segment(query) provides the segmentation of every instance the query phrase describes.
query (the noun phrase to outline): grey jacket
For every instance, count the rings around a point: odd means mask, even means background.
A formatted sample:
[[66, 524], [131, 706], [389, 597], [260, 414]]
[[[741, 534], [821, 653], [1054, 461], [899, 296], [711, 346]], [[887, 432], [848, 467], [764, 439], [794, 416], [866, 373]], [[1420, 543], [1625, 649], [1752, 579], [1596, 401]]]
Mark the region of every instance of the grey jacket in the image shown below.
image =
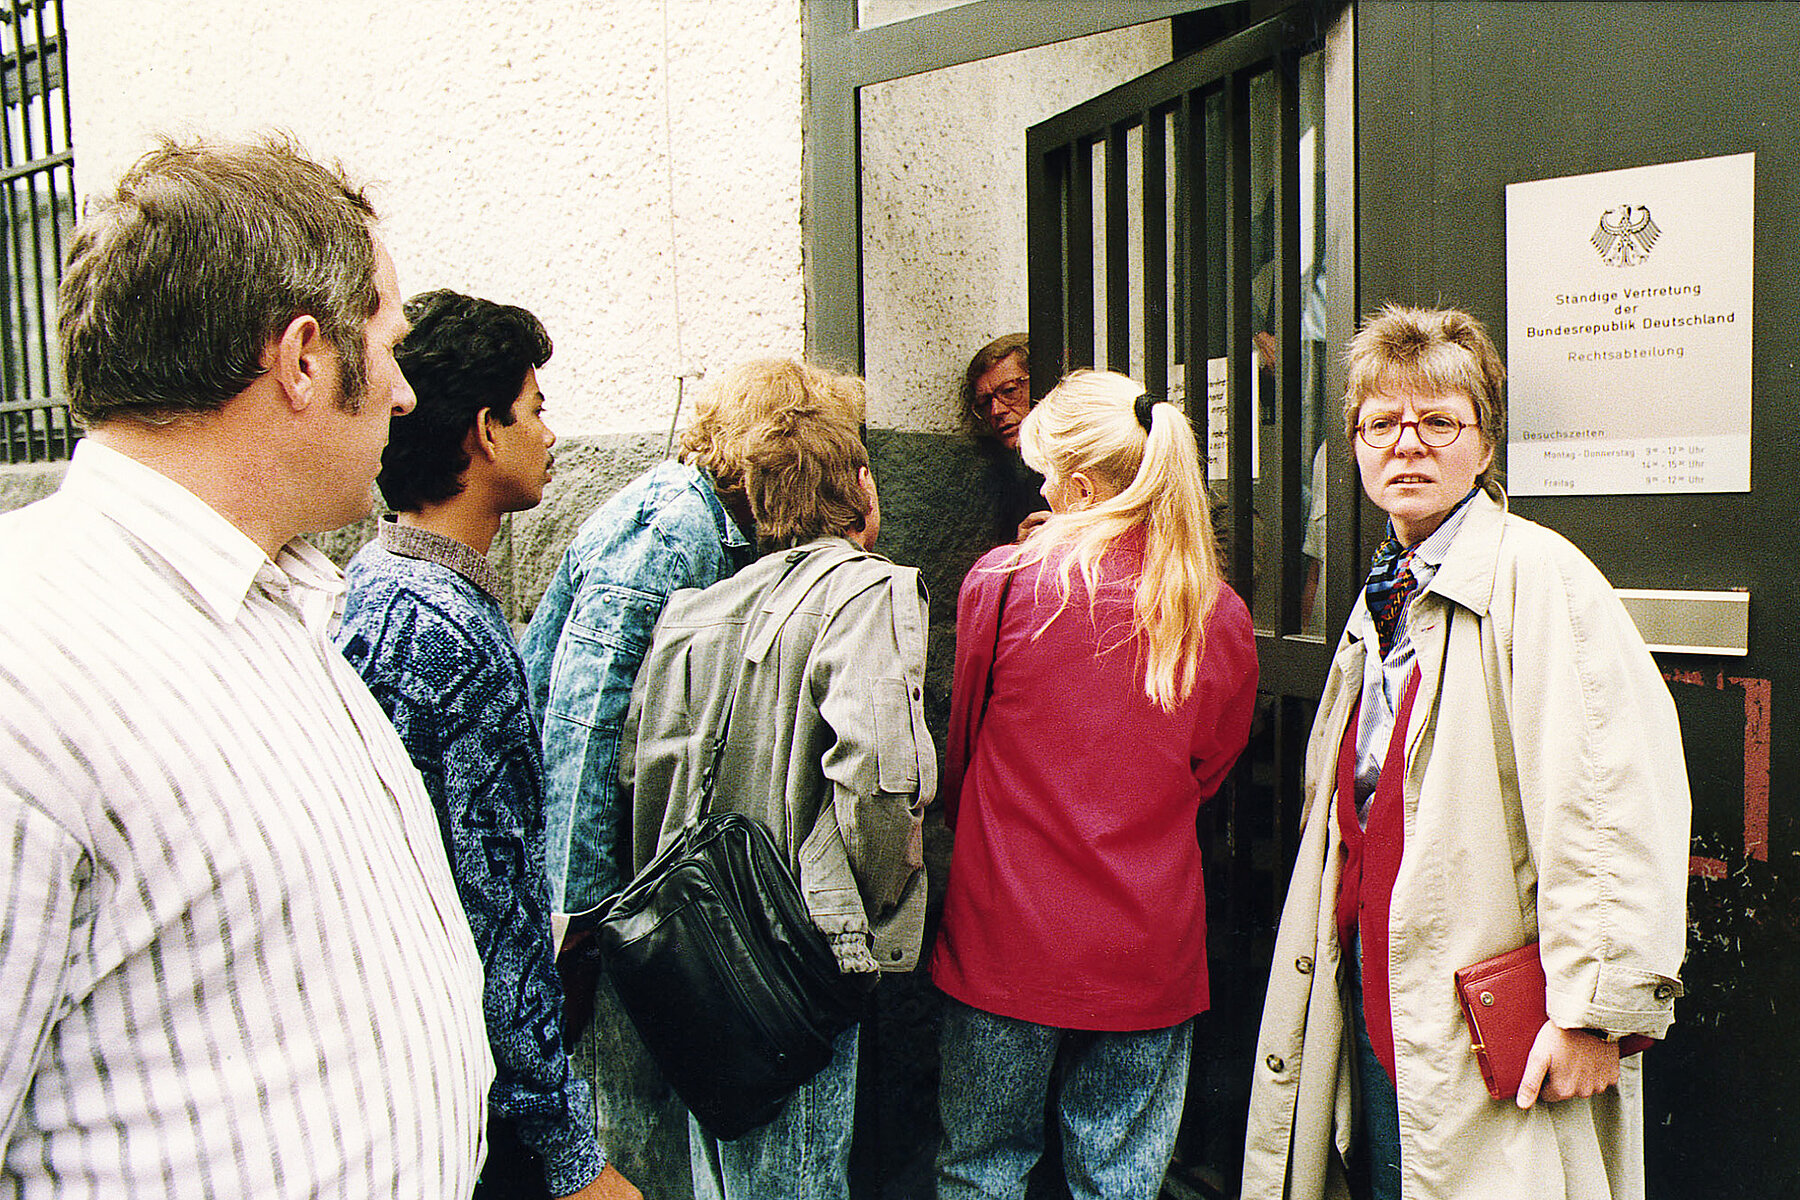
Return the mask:
[[621, 785], [633, 816], [634, 869], [640, 870], [698, 814], [704, 776], [737, 672], [741, 669], [711, 811], [740, 811], [765, 823], [794, 866], [813, 922], [828, 936], [844, 971], [908, 970], [920, 954], [926, 892], [922, 856], [922, 814], [936, 792], [937, 764], [922, 705], [928, 603], [916, 569], [898, 567], [842, 538], [825, 538], [762, 560], [707, 589], [677, 591], [664, 611], [634, 688], [621, 746]]

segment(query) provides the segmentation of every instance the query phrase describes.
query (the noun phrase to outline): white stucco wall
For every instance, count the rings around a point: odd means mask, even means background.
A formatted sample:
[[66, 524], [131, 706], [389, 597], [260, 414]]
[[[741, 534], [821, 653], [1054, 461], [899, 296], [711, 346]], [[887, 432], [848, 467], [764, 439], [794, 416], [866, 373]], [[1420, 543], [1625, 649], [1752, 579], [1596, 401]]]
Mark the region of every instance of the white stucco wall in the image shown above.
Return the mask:
[[[592, 436], [668, 429], [680, 371], [716, 371], [754, 353], [801, 353], [805, 337], [800, 217], [802, 56], [799, 0], [329, 0], [285, 7], [244, 0], [84, 0], [67, 8], [77, 186], [104, 189], [159, 133], [240, 136], [271, 128], [291, 129], [316, 156], [339, 159], [372, 189], [406, 294], [443, 286], [529, 307], [546, 322], [558, 351], [541, 376], [559, 434]], [[1026, 323], [1024, 128], [1169, 60], [1168, 23], [1160, 22], [864, 88], [862, 95], [866, 353], [874, 426], [933, 432], [957, 429], [959, 370], [980, 343]], [[868, 19], [896, 19], [941, 7], [944, 0], [863, 0]]]
[[961, 375], [974, 351], [996, 336], [1027, 327], [1025, 128], [1170, 61], [1169, 23], [1164, 20], [862, 88], [862, 192], [866, 371], [872, 394], [871, 425], [944, 432], [959, 428]]
[[558, 348], [542, 379], [558, 433], [594, 435], [668, 427], [681, 369], [718, 369], [755, 352], [799, 353], [803, 346], [800, 210], [801, 58], [799, 0], [317, 0], [287, 7], [246, 0], [84, 0], [67, 7], [78, 189], [102, 189], [161, 132], [239, 136], [272, 127], [290, 129], [320, 158], [340, 158], [355, 177], [370, 181], [405, 293], [443, 286], [526, 306], [545, 322]]

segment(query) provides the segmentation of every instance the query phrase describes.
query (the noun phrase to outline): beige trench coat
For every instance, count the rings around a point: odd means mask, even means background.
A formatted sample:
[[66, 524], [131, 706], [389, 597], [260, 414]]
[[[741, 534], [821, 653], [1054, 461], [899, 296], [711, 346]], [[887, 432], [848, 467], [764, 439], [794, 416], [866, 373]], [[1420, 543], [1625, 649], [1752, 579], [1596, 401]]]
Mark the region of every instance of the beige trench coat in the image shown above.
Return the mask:
[[[1487, 1096], [1452, 988], [1455, 969], [1540, 939], [1551, 1018], [1560, 1026], [1663, 1036], [1672, 1020], [1684, 947], [1690, 804], [1679, 729], [1666, 687], [1629, 618], [1596, 567], [1560, 535], [1505, 512], [1504, 497], [1477, 496], [1433, 583], [1414, 600], [1407, 617], [1422, 676], [1407, 734], [1404, 852], [1392, 896], [1390, 961], [1404, 1196], [1409, 1200], [1618, 1200], [1643, 1196], [1641, 1059], [1624, 1060], [1619, 1087], [1595, 1098], [1539, 1104], [1527, 1112]], [[1248, 1198], [1340, 1196], [1351, 1128], [1352, 1074], [1333, 916], [1339, 867], [1334, 796], [1337, 749], [1362, 686], [1365, 646], [1348, 632], [1336, 652], [1308, 747], [1303, 834], [1278, 936], [1258, 1048], [1241, 1195]]]

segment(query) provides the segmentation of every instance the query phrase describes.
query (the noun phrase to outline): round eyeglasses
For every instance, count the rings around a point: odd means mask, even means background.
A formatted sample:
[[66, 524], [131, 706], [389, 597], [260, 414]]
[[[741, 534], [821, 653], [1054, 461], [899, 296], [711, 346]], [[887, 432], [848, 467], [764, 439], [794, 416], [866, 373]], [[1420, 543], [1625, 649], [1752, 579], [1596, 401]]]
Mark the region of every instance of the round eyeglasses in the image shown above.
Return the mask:
[[973, 398], [972, 408], [979, 414], [986, 414], [997, 399], [1003, 407], [1012, 408], [1017, 407], [1029, 399], [1030, 376], [1019, 376], [998, 384], [984, 393], [977, 393]]
[[1476, 423], [1462, 421], [1451, 413], [1438, 411], [1425, 413], [1414, 420], [1403, 420], [1394, 415], [1380, 414], [1364, 418], [1356, 427], [1357, 434], [1366, 445], [1376, 449], [1385, 449], [1396, 445], [1404, 429], [1412, 426], [1421, 444], [1433, 448], [1443, 448], [1455, 442], [1463, 429], [1476, 427]]

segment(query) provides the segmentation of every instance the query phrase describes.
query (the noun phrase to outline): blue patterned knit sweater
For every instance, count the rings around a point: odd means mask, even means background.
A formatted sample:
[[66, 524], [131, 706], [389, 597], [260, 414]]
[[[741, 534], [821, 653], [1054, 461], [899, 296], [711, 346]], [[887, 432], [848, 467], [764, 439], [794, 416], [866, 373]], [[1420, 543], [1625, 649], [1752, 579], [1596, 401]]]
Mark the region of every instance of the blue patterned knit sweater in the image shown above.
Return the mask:
[[498, 1075], [490, 1093], [490, 1112], [513, 1121], [522, 1140], [544, 1158], [546, 1183], [552, 1196], [577, 1192], [599, 1174], [604, 1165], [589, 1086], [572, 1072], [561, 1042], [561, 986], [555, 970], [544, 849], [543, 770], [526, 678], [502, 610], [495, 598], [443, 562], [455, 562], [476, 579], [492, 573], [485, 560], [452, 540], [383, 522], [383, 539], [432, 556], [436, 562], [394, 553], [377, 541], [363, 548], [348, 567], [349, 591], [337, 643], [391, 718], [436, 804], [440, 830], [486, 973], [484, 1012]]

